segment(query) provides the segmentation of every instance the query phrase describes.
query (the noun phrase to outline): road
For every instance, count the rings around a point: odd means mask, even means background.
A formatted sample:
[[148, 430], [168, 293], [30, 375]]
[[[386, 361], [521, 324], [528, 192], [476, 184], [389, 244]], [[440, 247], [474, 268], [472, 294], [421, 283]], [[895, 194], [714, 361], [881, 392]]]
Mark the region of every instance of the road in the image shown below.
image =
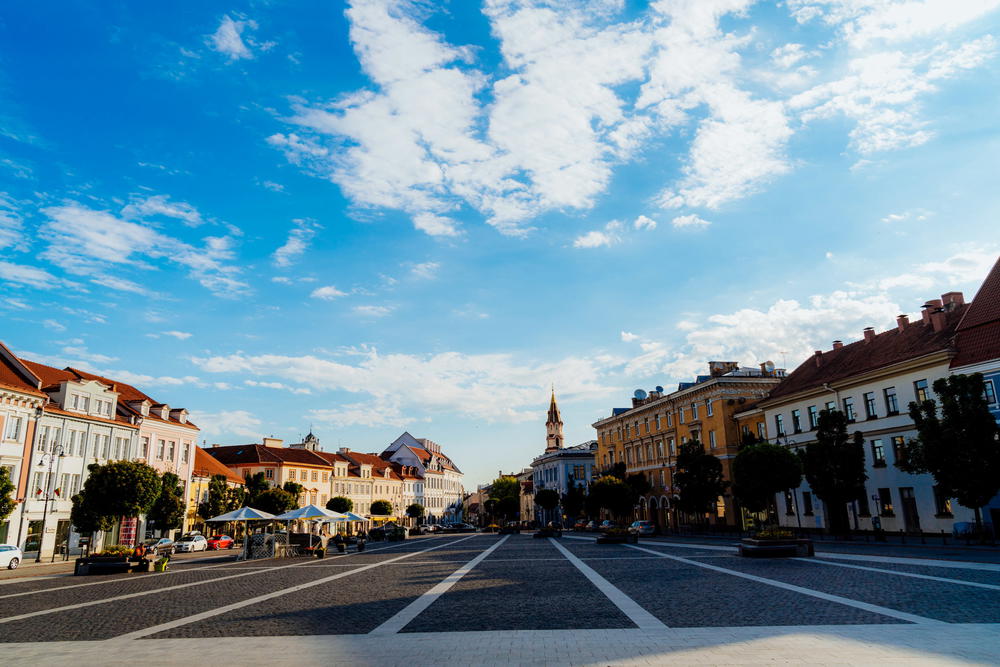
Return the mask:
[[7, 580], [0, 587], [0, 651], [9, 665], [22, 660], [46, 664], [100, 660], [103, 664], [212, 662], [327, 664], [564, 664], [742, 662], [933, 664], [954, 662], [994, 664], [1000, 654], [1000, 564], [871, 555], [826, 554], [805, 559], [744, 559], [726, 545], [644, 540], [638, 545], [597, 545], [589, 535], [537, 540], [528, 535], [475, 535], [424, 536], [399, 543], [372, 545], [366, 552], [315, 559], [212, 563], [175, 563], [169, 573]]

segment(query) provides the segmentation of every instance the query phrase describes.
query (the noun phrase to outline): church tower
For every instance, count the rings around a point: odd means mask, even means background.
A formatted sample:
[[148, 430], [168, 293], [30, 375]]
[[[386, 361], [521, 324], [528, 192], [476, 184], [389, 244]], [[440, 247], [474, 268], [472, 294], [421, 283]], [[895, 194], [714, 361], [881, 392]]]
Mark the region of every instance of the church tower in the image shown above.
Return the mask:
[[563, 424], [557, 404], [553, 387], [546, 425], [547, 434], [546, 439], [546, 452], [558, 450], [563, 447]]

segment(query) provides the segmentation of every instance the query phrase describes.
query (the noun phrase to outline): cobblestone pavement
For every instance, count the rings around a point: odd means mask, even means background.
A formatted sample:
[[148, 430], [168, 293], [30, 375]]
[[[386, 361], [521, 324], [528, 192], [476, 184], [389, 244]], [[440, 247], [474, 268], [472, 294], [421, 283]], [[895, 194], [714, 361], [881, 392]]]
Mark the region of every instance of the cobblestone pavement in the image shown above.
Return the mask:
[[421, 537], [318, 560], [305, 558], [247, 562], [177, 562], [167, 574], [110, 575], [103, 577], [33, 577], [0, 585], [0, 653], [4, 663], [135, 662], [166, 664], [213, 660], [289, 664], [550, 664], [773, 663], [998, 664], [1000, 653], [1000, 565], [946, 558], [939, 561], [924, 550], [916, 560], [854, 553], [849, 559], [831, 551], [810, 559], [748, 559], [737, 556], [727, 544], [644, 540], [638, 545], [596, 545], [592, 536], [568, 536], [555, 540], [477, 534]]

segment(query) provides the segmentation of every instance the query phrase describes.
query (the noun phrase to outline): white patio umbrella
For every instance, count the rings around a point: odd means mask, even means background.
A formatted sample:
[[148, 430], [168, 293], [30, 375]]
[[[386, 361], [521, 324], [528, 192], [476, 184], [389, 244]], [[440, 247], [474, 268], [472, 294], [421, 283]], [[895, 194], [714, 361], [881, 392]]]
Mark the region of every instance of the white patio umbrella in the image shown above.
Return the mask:
[[[303, 507], [288, 511], [275, 517], [276, 520], [284, 520], [288, 521], [297, 520], [309, 520], [332, 521], [347, 517], [346, 515], [323, 508], [314, 504], [310, 504]], [[310, 532], [310, 549], [312, 546], [312, 535]]]
[[[242, 521], [246, 524], [252, 520], [271, 520], [275, 518], [273, 514], [249, 507], [243, 507], [238, 509], [206, 520], [206, 522], [223, 522]], [[245, 537], [242, 554], [239, 558], [244, 559], [248, 557], [250, 540], [248, 526], [245, 525]]]

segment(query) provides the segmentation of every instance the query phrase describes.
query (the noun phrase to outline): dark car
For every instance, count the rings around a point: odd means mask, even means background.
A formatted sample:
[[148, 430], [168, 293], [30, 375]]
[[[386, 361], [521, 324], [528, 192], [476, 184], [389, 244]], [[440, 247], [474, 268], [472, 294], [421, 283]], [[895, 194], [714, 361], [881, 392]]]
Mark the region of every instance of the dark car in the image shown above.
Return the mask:
[[617, 526], [615, 522], [610, 520], [603, 520], [597, 529], [598, 531], [602, 532], [616, 528]]
[[588, 522], [584, 520], [576, 521], [573, 526], [573, 530], [578, 531], [582, 531], [587, 530]]
[[464, 533], [469, 532], [476, 532], [477, 528], [471, 524], [465, 523], [456, 523], [450, 524], [448, 532]]
[[156, 556], [173, 553], [174, 541], [169, 538], [150, 538], [144, 541], [147, 553]]

